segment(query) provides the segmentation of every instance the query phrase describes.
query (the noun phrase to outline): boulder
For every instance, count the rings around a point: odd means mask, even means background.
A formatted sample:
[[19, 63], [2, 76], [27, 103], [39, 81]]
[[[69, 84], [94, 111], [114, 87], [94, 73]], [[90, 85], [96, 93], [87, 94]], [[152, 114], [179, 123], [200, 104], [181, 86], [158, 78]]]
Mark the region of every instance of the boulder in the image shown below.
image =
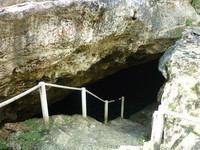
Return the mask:
[[[176, 44], [168, 49], [160, 60], [159, 69], [167, 80], [167, 81], [164, 87], [161, 102], [170, 110], [181, 114], [200, 118], [200, 56], [200, 27], [195, 26], [193, 27], [189, 27], [184, 31], [181, 39], [176, 42]], [[170, 117], [167, 117], [165, 129], [164, 134], [164, 143], [167, 147], [174, 148], [178, 150], [186, 150], [200, 149], [199, 145], [200, 141], [199, 139], [200, 133], [200, 125], [194, 122], [183, 120], [178, 118], [174, 118]], [[190, 144], [189, 141], [194, 141]], [[187, 140], [191, 138], [193, 140]]]
[[[0, 103], [34, 86], [41, 81], [66, 85], [71, 86], [80, 86], [99, 79], [116, 72], [123, 68], [139, 64], [157, 58], [179, 38], [188, 21], [193, 20], [193, 24], [198, 23], [199, 17], [192, 6], [190, 0], [172, 0], [168, 1], [164, 0], [157, 1], [153, 0], [88, 0], [58, 0], [52, 1], [36, 0], [25, 1], [21, 0], [8, 2], [4, 0], [1, 2], [2, 6], [0, 9], [0, 71]], [[34, 92], [23, 99], [5, 107], [0, 109], [0, 122], [6, 122], [24, 119], [39, 112], [40, 110], [38, 92]], [[48, 89], [48, 100], [50, 104], [61, 99], [69, 93], [65, 91], [58, 91], [54, 89]]]

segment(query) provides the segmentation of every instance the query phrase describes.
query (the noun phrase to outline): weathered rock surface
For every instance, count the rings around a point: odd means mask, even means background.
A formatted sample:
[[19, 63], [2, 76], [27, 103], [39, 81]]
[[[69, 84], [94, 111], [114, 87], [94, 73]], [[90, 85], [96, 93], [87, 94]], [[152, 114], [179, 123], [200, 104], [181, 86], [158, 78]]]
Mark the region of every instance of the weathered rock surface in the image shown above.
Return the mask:
[[200, 1], [198, 0], [192, 0], [192, 4], [198, 14], [200, 14]]
[[[21, 149], [32, 150], [30, 149], [39, 150], [50, 150], [54, 149], [65, 150], [110, 150], [118, 148], [121, 146], [123, 147], [129, 145], [133, 145], [130, 147], [140, 148], [143, 143], [142, 141], [145, 137], [145, 130], [142, 130], [138, 123], [134, 123], [128, 120], [120, 119], [114, 120], [109, 126], [101, 123], [91, 118], [84, 118], [81, 116], [69, 116], [60, 115], [56, 116], [52, 116], [51, 121], [50, 128], [44, 127], [43, 120], [39, 119], [28, 120], [24, 122], [11, 124], [12, 123], [5, 124], [5, 127], [0, 131], [1, 135], [6, 140], [0, 139], [4, 142], [0, 142], [0, 148], [4, 147], [8, 147], [20, 150]], [[10, 132], [7, 138], [8, 134], [3, 136], [2, 133], [6, 133]], [[130, 130], [127, 132], [127, 128]], [[136, 132], [141, 131], [141, 133]]]
[[[1, 102], [35, 85], [40, 81], [44, 81], [75, 86], [80, 86], [84, 84], [104, 77], [130, 65], [134, 65], [159, 57], [169, 46], [173, 45], [175, 40], [180, 37], [182, 31], [186, 25], [186, 20], [191, 19], [196, 20], [192, 23], [198, 22], [199, 18], [191, 4], [191, 0], [172, 0], [168, 1], [164, 0], [159, 1], [151, 0], [112, 0], [108, 1], [104, 0], [80, 0], [39, 1], [23, 3], [19, 0], [10, 2], [2, 1], [2, 6], [10, 6], [0, 8], [0, 69], [0, 102]], [[20, 120], [34, 114], [40, 110], [39, 101], [35, 95], [38, 93], [34, 93], [23, 100], [17, 102], [4, 108], [0, 109], [0, 121], [5, 122], [13, 120]], [[48, 93], [49, 103], [60, 99], [68, 93], [62, 91], [58, 92], [51, 88]], [[20, 4], [12, 5], [16, 3]]]
[[[162, 96], [162, 104], [166, 105], [171, 111], [174, 111], [182, 114], [200, 118], [200, 27], [188, 27], [183, 33], [183, 38], [177, 41], [175, 45], [168, 49], [164, 55], [160, 60], [159, 68], [165, 77], [168, 81], [166, 83], [164, 87], [164, 92]], [[164, 144], [168, 147], [172, 147], [178, 150], [195, 150], [200, 149], [200, 125], [188, 121], [177, 119], [170, 118], [167, 119], [167, 125], [165, 129]]]

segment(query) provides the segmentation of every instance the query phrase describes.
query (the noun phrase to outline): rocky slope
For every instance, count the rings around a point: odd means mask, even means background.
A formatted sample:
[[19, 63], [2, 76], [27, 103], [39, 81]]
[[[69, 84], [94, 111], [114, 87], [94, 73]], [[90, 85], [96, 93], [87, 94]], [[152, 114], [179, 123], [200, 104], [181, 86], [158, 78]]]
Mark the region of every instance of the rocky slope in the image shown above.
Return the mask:
[[[162, 99], [161, 100], [163, 105], [167, 106], [168, 109], [182, 114], [200, 118], [200, 27], [188, 27], [183, 33], [183, 37], [177, 41], [175, 45], [168, 49], [160, 60], [159, 68], [167, 80], [167, 81], [163, 89]], [[195, 123], [184, 120], [168, 117], [166, 121], [167, 125], [165, 128], [164, 137], [165, 144], [167, 147], [174, 148], [177, 150], [195, 150], [200, 149], [200, 125]]]
[[117, 119], [113, 121], [107, 125], [101, 123], [91, 118], [84, 118], [81, 116], [76, 115], [74, 116], [69, 116], [59, 115], [57, 116], [51, 116], [51, 122], [50, 127], [45, 127], [43, 120], [39, 119], [34, 119], [19, 123], [11, 124], [12, 123], [5, 124], [4, 128], [0, 131], [1, 135], [0, 142], [0, 149], [9, 148], [20, 150], [50, 150], [54, 149], [65, 150], [109, 150], [126, 147], [136, 148], [139, 149], [145, 140], [145, 136], [149, 136], [139, 123], [135, 123], [128, 120], [122, 119]]
[[[135, 65], [158, 57], [181, 36], [181, 32], [185, 28], [186, 24], [198, 23], [199, 17], [191, 4], [191, 0], [172, 0], [168, 1], [164, 0], [157, 1], [153, 0], [112, 0], [108, 1], [104, 0], [78, 0], [74, 1], [70, 0], [42, 1], [26, 1], [26, 3], [22, 0], [8, 3], [5, 1], [1, 1], [2, 5], [0, 9], [0, 64], [0, 102], [1, 102], [35, 85], [40, 81], [44, 81], [75, 86], [79, 86], [97, 80], [128, 66]], [[26, 117], [36, 113], [40, 110], [39, 99], [35, 95], [38, 93], [33, 93], [32, 95], [4, 108], [0, 109], [0, 120], [3, 122], [25, 119]], [[58, 91], [54, 89], [49, 89], [48, 96], [50, 104], [63, 98], [68, 92]]]
[[85, 118], [79, 115], [70, 116], [64, 115], [58, 115], [50, 117], [50, 126], [45, 128], [43, 119], [30, 119], [23, 122], [13, 123], [6, 123], [3, 128], [0, 129], [0, 150], [6, 149], [27, 150], [49, 150], [53, 149], [66, 150], [128, 150], [148, 150], [150, 145], [147, 141], [150, 139], [151, 131], [152, 114], [157, 108], [158, 104], [156, 103], [148, 106], [139, 112], [131, 116], [130, 120], [126, 119], [118, 118], [110, 121], [106, 124], [103, 124], [89, 117]]

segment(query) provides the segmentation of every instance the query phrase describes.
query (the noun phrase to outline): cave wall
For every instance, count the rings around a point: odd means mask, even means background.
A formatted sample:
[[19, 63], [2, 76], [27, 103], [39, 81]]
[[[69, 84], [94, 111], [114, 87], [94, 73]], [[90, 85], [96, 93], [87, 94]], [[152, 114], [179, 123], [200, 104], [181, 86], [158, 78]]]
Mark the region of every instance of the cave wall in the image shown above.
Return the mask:
[[[0, 8], [0, 51], [0, 103], [5, 100], [22, 92], [35, 85], [40, 81], [55, 83], [72, 86], [79, 86], [105, 77], [127, 67], [149, 61], [158, 57], [181, 36], [181, 32], [186, 26], [186, 20], [193, 19], [194, 24], [198, 22], [199, 18], [191, 4], [190, 0], [172, 0], [168, 1], [140, 0], [133, 1], [129, 0], [113, 0], [109, 1], [101, 0], [94, 0], [86, 1], [82, 0], [70, 1], [65, 0], [61, 1], [35, 1], [23, 3], [19, 0], [17, 5], [8, 4]], [[31, 114], [35, 114], [40, 110], [39, 99], [34, 96], [39, 93], [33, 93], [28, 99], [19, 101], [4, 108], [0, 109], [0, 120], [11, 121], [23, 119], [27, 117]], [[49, 104], [65, 97], [67, 93], [57, 91], [53, 89], [48, 89]]]

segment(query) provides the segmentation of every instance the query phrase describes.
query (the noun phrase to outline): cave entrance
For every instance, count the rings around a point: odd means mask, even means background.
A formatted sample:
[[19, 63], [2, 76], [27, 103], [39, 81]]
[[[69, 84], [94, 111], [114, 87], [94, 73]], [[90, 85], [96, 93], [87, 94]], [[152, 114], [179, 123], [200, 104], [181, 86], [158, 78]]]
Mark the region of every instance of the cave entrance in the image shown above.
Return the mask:
[[[122, 96], [126, 97], [125, 98], [125, 110], [124, 114], [125, 118], [129, 118], [133, 114], [139, 111], [145, 107], [157, 101], [157, 94], [164, 81], [164, 78], [158, 70], [158, 60], [155, 60], [139, 65], [127, 68], [107, 77], [96, 82], [85, 86], [86, 88], [100, 97], [106, 100], [116, 99]], [[82, 114], [81, 105], [81, 94], [79, 91], [75, 91], [67, 96], [62, 100], [52, 105], [49, 110], [50, 111], [50, 115], [61, 114], [71, 115], [76, 114]], [[102, 122], [104, 118], [104, 103], [96, 99], [89, 95], [87, 95], [87, 107], [88, 115]], [[117, 101], [114, 103], [109, 103], [109, 120], [115, 119], [120, 116], [121, 101]]]

